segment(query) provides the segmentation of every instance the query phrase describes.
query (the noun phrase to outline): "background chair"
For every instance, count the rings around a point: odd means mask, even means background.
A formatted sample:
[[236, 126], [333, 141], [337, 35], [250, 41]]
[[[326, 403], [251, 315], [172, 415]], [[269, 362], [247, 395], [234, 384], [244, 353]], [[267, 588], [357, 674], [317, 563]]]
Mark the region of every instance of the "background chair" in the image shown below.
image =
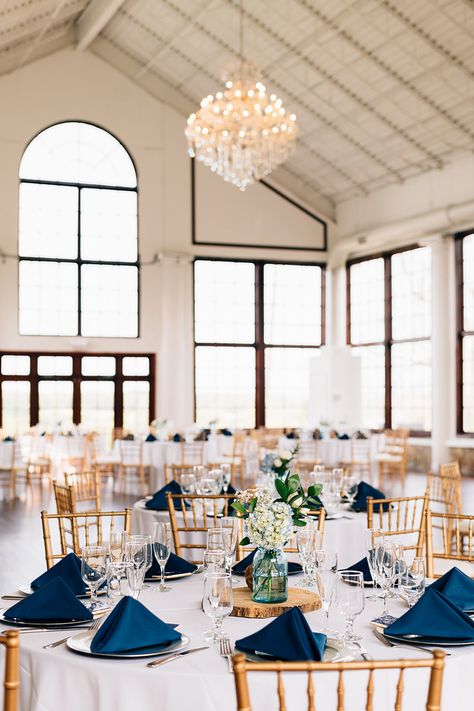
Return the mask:
[[426, 540], [426, 575], [430, 578], [438, 578], [454, 566], [458, 567], [466, 574], [474, 579], [474, 516], [452, 513], [438, 513], [427, 509], [425, 530]]
[[21, 478], [26, 483], [28, 475], [27, 464], [23, 457], [21, 447], [19, 441], [12, 441], [14, 442], [2, 444], [9, 444], [9, 450], [6, 454], [4, 461], [0, 461], [0, 485], [8, 495], [6, 498], [12, 500], [16, 498], [17, 492], [17, 484]]
[[[375, 499], [367, 496], [367, 528], [378, 528], [383, 529], [385, 536], [394, 537], [394, 542], [402, 544], [405, 551], [413, 550], [418, 558], [422, 555], [424, 540], [425, 514], [427, 507], [427, 496], [414, 496], [383, 499]], [[382, 511], [385, 503], [388, 507], [387, 511]]]
[[65, 474], [65, 482], [67, 487], [73, 487], [75, 496], [74, 496], [76, 505], [79, 504], [79, 509], [83, 511], [100, 511], [101, 507], [101, 500], [100, 477], [99, 473], [97, 472], [86, 472], [74, 474]]
[[205, 447], [206, 441], [188, 442], [185, 441], [180, 443], [180, 463], [185, 464], [200, 465], [204, 464]]
[[124, 494], [127, 488], [127, 483], [131, 482], [140, 484], [141, 492], [145, 496], [149, 492], [151, 473], [151, 465], [144, 463], [143, 442], [132, 440], [120, 440], [120, 455], [119, 470], [117, 484], [117, 488]]
[[430, 510], [442, 513], [449, 513], [462, 512], [461, 478], [459, 464], [458, 462], [451, 463], [440, 465], [439, 472], [435, 473], [430, 472], [427, 477], [426, 494], [429, 500]]
[[115, 452], [106, 450], [104, 438], [94, 432], [89, 436], [88, 453], [88, 458], [90, 466], [93, 472], [98, 472], [101, 478], [107, 479], [111, 476], [114, 477], [118, 470], [120, 459]]
[[404, 429], [398, 429], [396, 430], [386, 430], [384, 445], [382, 450], [376, 453], [375, 457], [378, 467], [378, 480], [379, 486], [383, 488], [386, 477], [400, 481], [403, 491], [404, 489], [407, 470], [408, 454], [408, 430]]
[[165, 464], [164, 470], [165, 484], [169, 484], [171, 480], [175, 480], [176, 482], [180, 483], [180, 478], [182, 474], [192, 474], [193, 470], [196, 465], [192, 464]]
[[0, 644], [6, 647], [4, 681], [4, 692], [3, 711], [18, 711], [19, 707], [20, 667], [20, 643], [18, 631], [8, 630], [0, 634]]
[[370, 439], [350, 439], [350, 458], [341, 460], [341, 466], [350, 473], [358, 475], [360, 479], [368, 478], [371, 482], [372, 478], [371, 444]]

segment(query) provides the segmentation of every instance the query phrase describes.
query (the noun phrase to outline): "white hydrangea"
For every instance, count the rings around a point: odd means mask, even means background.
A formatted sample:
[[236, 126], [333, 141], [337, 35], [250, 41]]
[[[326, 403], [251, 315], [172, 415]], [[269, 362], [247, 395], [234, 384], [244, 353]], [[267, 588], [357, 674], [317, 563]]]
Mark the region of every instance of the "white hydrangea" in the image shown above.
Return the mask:
[[269, 501], [267, 496], [260, 498], [259, 495], [257, 505], [252, 513], [250, 513], [246, 521], [247, 533], [250, 540], [254, 545], [268, 549], [276, 549], [284, 546], [291, 536], [293, 530], [292, 511], [291, 507], [287, 504], [283, 502], [273, 502]]

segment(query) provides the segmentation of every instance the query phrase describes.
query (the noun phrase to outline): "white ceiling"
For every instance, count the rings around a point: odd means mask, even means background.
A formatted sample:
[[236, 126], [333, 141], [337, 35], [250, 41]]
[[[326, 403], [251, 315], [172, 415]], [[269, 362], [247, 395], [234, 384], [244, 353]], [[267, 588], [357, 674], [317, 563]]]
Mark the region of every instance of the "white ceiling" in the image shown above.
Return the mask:
[[[244, 41], [246, 58], [262, 67], [266, 85], [282, 97], [287, 107], [299, 116], [298, 150], [273, 178], [315, 206], [339, 202], [412, 177], [472, 152], [474, 144], [474, 0], [261, 0], [244, 0]], [[239, 0], [4, 0], [0, 0], [0, 72], [9, 72], [45, 54], [79, 41], [83, 49], [92, 51], [185, 114], [194, 109], [203, 96], [214, 92], [221, 84], [221, 69], [238, 56]]]

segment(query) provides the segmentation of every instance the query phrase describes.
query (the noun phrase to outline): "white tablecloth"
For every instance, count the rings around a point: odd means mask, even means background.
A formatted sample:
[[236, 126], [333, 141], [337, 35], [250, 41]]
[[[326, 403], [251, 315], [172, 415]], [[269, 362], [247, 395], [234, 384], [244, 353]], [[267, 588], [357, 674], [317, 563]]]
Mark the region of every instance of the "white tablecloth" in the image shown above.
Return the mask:
[[[66, 636], [65, 630], [21, 635], [21, 711], [128, 711], [135, 709], [169, 711], [233, 711], [236, 707], [233, 676], [228, 671], [227, 662], [219, 656], [217, 646], [188, 656], [157, 669], [146, 669], [146, 660], [119, 660], [94, 658], [75, 654], [64, 645], [54, 649], [43, 650], [43, 645]], [[202, 646], [202, 632], [210, 627], [210, 621], [201, 610], [202, 576], [198, 575], [172, 582], [172, 593], [160, 593], [154, 590], [143, 590], [141, 601], [167, 622], [180, 624], [179, 629], [191, 636], [191, 646]], [[471, 710], [474, 693], [474, 647], [450, 649], [452, 656], [447, 659], [443, 686], [444, 710], [465, 711]], [[356, 631], [363, 633], [363, 641], [370, 655], [380, 659], [420, 658], [421, 652], [414, 650], [389, 648], [376, 641], [369, 620], [381, 612], [381, 600], [367, 601], [366, 608], [355, 624]], [[249, 675], [253, 711], [274, 711], [278, 708], [275, 675]], [[422, 671], [423, 681], [412, 673], [405, 675], [404, 711], [420, 711], [424, 706], [427, 674]], [[316, 707], [322, 711], [336, 708], [336, 674], [321, 674], [315, 679]], [[305, 708], [306, 675], [295, 675], [285, 680], [288, 711], [300, 711]], [[393, 697], [393, 673], [381, 671], [376, 673], [374, 710], [381, 711], [394, 707], [387, 700]], [[346, 674], [346, 708], [356, 711], [363, 708], [360, 697], [365, 690], [368, 676], [364, 673]], [[233, 642], [268, 624], [268, 620], [229, 618], [223, 624]], [[318, 611], [307, 615], [307, 620], [315, 631], [324, 625], [324, 613]], [[407, 609], [395, 599], [388, 604], [392, 614], [401, 614]], [[330, 625], [342, 630], [343, 620], [335, 610], [330, 616]]]
[[[351, 440], [327, 439], [323, 439], [317, 441], [317, 446], [318, 458], [322, 460], [323, 464], [328, 467], [336, 467], [343, 461], [347, 461], [351, 459]], [[381, 449], [384, 441], [384, 435], [373, 435], [370, 439], [370, 449], [372, 460], [377, 451]], [[287, 449], [292, 450], [299, 441], [282, 437], [279, 442], [279, 450]]]

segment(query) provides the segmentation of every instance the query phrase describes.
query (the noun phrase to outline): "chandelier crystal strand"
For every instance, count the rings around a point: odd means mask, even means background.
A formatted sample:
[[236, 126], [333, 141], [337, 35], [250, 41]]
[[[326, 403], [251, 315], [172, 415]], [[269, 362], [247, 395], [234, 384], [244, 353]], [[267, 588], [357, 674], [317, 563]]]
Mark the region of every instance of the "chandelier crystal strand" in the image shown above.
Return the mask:
[[241, 61], [236, 71], [231, 73], [225, 82], [224, 90], [208, 96], [201, 101], [201, 109], [189, 116], [185, 132], [188, 142], [188, 153], [229, 182], [243, 190], [269, 173], [286, 160], [294, 148], [297, 131], [296, 116], [286, 112], [281, 99], [274, 94], [268, 95], [265, 85], [261, 82], [258, 70], [250, 63]]

